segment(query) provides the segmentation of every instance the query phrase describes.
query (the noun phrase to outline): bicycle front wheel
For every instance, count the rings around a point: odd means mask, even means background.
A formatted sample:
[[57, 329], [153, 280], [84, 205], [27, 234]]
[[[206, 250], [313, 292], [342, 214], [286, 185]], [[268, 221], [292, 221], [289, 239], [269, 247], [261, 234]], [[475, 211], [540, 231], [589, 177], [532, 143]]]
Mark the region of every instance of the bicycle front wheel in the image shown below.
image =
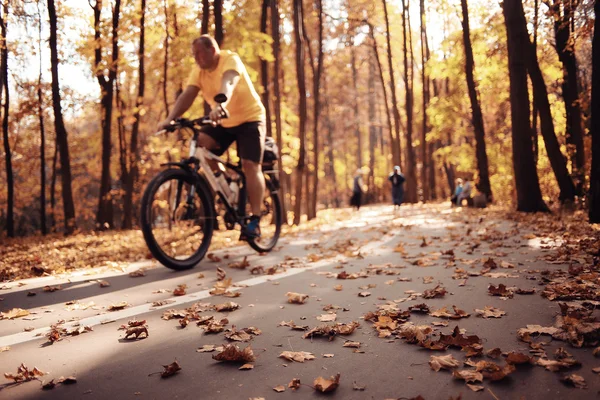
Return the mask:
[[206, 253], [210, 244], [214, 228], [214, 209], [211, 198], [207, 194], [204, 186], [195, 181], [192, 175], [184, 170], [176, 169], [168, 169], [156, 176], [148, 185], [143, 196], [141, 206], [141, 225], [146, 243], [153, 256], [166, 267], [176, 270], [183, 270], [192, 268], [200, 262]]
[[258, 238], [249, 240], [248, 243], [253, 249], [259, 252], [268, 252], [272, 250], [276, 244], [279, 238], [283, 221], [282, 207], [278, 193], [274, 192], [267, 188], [261, 209], [261, 217], [260, 224], [261, 236]]

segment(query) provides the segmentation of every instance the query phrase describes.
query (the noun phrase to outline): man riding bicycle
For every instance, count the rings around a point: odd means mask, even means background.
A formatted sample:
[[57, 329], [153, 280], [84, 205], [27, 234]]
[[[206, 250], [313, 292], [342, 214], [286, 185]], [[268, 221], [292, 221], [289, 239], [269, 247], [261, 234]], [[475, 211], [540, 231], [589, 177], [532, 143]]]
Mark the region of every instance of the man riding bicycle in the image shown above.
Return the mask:
[[[189, 109], [200, 92], [211, 108], [209, 117], [213, 122], [213, 126], [204, 126], [198, 138], [198, 145], [206, 148], [218, 155], [222, 155], [232, 143], [236, 140], [238, 153], [242, 161], [242, 168], [246, 177], [248, 197], [253, 213], [248, 224], [242, 231], [242, 237], [255, 238], [260, 236], [260, 219], [261, 207], [265, 190], [265, 182], [261, 167], [266, 133], [265, 119], [265, 110], [258, 94], [254, 88], [244, 65], [237, 54], [227, 50], [221, 51], [214, 38], [208, 35], [203, 35], [193, 41], [192, 50], [196, 64], [188, 77], [187, 86], [177, 100], [167, 119], [158, 124], [157, 130], [161, 130]], [[224, 94], [228, 100], [220, 105], [213, 100], [217, 94]], [[220, 119], [224, 111], [230, 115], [227, 119]]]

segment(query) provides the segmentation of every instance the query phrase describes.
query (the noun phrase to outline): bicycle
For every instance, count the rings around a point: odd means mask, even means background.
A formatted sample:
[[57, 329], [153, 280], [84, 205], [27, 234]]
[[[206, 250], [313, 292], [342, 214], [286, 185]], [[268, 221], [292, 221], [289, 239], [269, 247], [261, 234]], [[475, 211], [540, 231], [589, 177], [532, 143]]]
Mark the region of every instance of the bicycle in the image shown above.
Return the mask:
[[[214, 230], [218, 225], [215, 200], [224, 206], [223, 220], [227, 230], [232, 230], [239, 224], [243, 231], [250, 218], [247, 211], [247, 202], [246, 179], [241, 167], [241, 159], [236, 165], [224, 160], [207, 149], [196, 145], [201, 126], [212, 123], [207, 116], [193, 120], [178, 119], [157, 134], [189, 128], [193, 133], [188, 156], [179, 162], [171, 162], [160, 164], [166, 168], [150, 181], [143, 195], [141, 203], [141, 226], [145, 241], [153, 256], [166, 267], [176, 270], [185, 270], [195, 267], [204, 257], [210, 245]], [[243, 239], [257, 252], [269, 252], [274, 248], [280, 236], [283, 217], [279, 191], [278, 171], [275, 167], [276, 154], [270, 154], [277, 150], [275, 145], [273, 150], [265, 150], [265, 160], [262, 167], [266, 183], [265, 197], [261, 209], [260, 237]], [[219, 169], [214, 173], [209, 164], [209, 160], [216, 162]]]

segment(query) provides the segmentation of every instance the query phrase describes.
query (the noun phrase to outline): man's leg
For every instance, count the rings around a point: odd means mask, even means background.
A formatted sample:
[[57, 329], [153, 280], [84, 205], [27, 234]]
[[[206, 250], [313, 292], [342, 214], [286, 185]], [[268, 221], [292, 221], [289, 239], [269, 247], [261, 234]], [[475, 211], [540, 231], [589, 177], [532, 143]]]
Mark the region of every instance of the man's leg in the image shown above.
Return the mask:
[[261, 216], [261, 208], [264, 196], [265, 188], [265, 181], [262, 169], [261, 164], [250, 160], [242, 159], [242, 168], [246, 178], [246, 185], [249, 199], [253, 215]]

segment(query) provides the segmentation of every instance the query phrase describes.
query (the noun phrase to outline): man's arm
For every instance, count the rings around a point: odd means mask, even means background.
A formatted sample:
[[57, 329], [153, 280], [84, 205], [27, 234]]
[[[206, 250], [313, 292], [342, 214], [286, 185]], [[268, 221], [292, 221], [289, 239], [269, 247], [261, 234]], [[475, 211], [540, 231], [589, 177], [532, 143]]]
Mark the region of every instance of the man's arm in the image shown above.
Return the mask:
[[157, 127], [157, 130], [163, 129], [166, 126], [173, 120], [179, 117], [189, 109], [192, 105], [195, 99], [200, 91], [200, 88], [189, 84], [186, 88], [177, 99], [171, 111], [165, 120], [159, 123]]
[[211, 111], [210, 116], [209, 114], [211, 120], [217, 122], [221, 119], [221, 108], [226, 109], [227, 105], [231, 99], [234, 89], [238, 82], [239, 82], [240, 76], [238, 72], [234, 70], [228, 70], [224, 72], [221, 82], [220, 94], [221, 93], [227, 97], [227, 101], [221, 104], [216, 104]]

